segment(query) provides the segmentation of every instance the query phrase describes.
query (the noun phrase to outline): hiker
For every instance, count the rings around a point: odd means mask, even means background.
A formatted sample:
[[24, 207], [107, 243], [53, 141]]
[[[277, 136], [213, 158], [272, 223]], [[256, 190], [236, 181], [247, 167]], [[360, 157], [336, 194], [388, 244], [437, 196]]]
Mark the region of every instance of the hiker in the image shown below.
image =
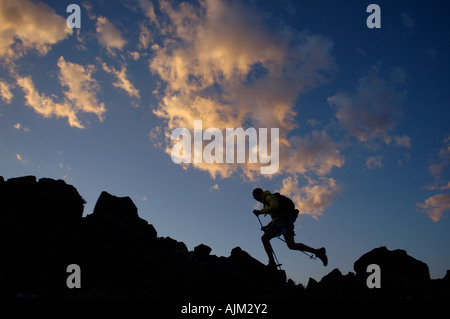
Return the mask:
[[292, 208], [288, 209], [281, 207], [278, 196], [271, 194], [269, 190], [264, 191], [260, 188], [255, 188], [253, 191], [253, 198], [258, 201], [264, 204], [264, 208], [260, 210], [254, 210], [253, 212], [256, 216], [269, 214], [272, 219], [270, 223], [262, 228], [264, 233], [261, 239], [265, 250], [269, 258], [269, 262], [268, 266], [275, 269], [278, 265], [275, 263], [273, 251], [270, 241], [272, 238], [283, 235], [286, 243], [289, 249], [302, 251], [311, 253], [313, 254], [322, 261], [325, 267], [328, 263], [328, 259], [326, 255], [326, 251], [324, 247], [317, 249], [312, 248], [304, 244], [294, 242], [294, 222], [298, 212], [292, 202]]

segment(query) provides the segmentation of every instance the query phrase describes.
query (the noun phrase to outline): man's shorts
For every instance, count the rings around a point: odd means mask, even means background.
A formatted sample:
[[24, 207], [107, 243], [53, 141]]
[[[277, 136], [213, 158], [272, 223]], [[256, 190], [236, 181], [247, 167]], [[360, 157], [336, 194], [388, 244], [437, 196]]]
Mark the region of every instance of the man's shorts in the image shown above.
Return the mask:
[[295, 236], [294, 228], [294, 224], [292, 220], [293, 219], [287, 218], [283, 219], [280, 219], [266, 227], [263, 228], [264, 232], [268, 232], [273, 234], [276, 236], [284, 235], [291, 236]]

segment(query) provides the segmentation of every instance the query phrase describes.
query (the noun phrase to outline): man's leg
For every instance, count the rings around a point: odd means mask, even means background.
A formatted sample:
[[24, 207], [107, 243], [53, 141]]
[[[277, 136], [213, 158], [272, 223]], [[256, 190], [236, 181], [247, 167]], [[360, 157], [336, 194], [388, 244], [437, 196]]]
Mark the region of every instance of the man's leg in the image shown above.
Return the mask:
[[271, 247], [270, 240], [275, 237], [277, 236], [273, 233], [269, 232], [265, 232], [261, 238], [263, 243], [264, 248], [268, 256], [269, 260], [269, 264], [275, 264], [275, 263], [272, 246]]
[[309, 252], [315, 254], [323, 263], [326, 267], [328, 263], [328, 259], [326, 255], [326, 251], [325, 248], [315, 249], [301, 243], [296, 243], [294, 239], [294, 236], [288, 235], [284, 235], [285, 240], [287, 245], [289, 249], [302, 251]]
[[296, 243], [294, 239], [294, 236], [284, 235], [285, 240], [287, 245], [289, 249], [294, 250], [298, 250], [308, 252], [315, 254], [317, 251], [317, 250], [306, 245], [301, 243]]

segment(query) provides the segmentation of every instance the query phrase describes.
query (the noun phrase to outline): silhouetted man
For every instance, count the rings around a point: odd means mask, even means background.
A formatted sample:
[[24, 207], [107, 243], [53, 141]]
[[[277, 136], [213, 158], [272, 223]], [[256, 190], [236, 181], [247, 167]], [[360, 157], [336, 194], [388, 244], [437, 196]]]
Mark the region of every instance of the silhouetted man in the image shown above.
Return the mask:
[[270, 243], [271, 239], [278, 236], [283, 235], [289, 249], [309, 252], [313, 254], [322, 261], [325, 267], [328, 263], [328, 259], [326, 255], [326, 251], [324, 247], [317, 249], [312, 248], [304, 244], [295, 242], [294, 239], [295, 234], [294, 231], [294, 224], [292, 219], [287, 212], [281, 210], [279, 206], [278, 199], [275, 195], [271, 194], [268, 190], [264, 191], [260, 188], [253, 189], [253, 198], [258, 201], [264, 204], [264, 208], [261, 210], [254, 210], [253, 213], [257, 216], [262, 214], [271, 216], [272, 220], [267, 226], [263, 227], [264, 234], [261, 238], [266, 252], [269, 258], [269, 267], [276, 268], [277, 266], [274, 259], [272, 247]]

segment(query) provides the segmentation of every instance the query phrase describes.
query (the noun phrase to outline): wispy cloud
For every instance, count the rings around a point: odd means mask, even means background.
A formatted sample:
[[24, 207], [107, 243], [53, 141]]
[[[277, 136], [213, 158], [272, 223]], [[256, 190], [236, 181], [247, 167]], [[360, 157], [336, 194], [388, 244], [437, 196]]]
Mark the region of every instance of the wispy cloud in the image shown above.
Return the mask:
[[216, 184], [210, 187], [209, 192], [218, 191], [220, 188], [218, 184]]
[[17, 123], [13, 126], [16, 130], [20, 130], [18, 131], [23, 130], [25, 132], [29, 132], [29, 128], [25, 127], [23, 127], [21, 123]]
[[65, 97], [70, 101], [73, 106], [72, 110], [76, 113], [81, 112], [88, 113], [92, 113], [96, 115], [101, 122], [103, 119], [106, 109], [103, 102], [99, 102], [97, 96], [97, 92], [101, 89], [93, 75], [95, 69], [93, 65], [89, 65], [85, 66], [67, 61], [61, 56], [59, 59], [57, 64], [60, 69], [59, 78], [61, 84], [68, 89], [64, 93]]
[[5, 0], [0, 0], [0, 59], [14, 60], [22, 56], [29, 50], [35, 50], [40, 54], [44, 55], [50, 50], [51, 46], [71, 35], [73, 31], [66, 26], [66, 19], [56, 14], [55, 11], [42, 2], [38, 2], [27, 0], [17, 0], [13, 1]]
[[[434, 177], [434, 184], [424, 187], [431, 191], [436, 191], [434, 190], [442, 191], [450, 189], [450, 180], [443, 177], [445, 168], [450, 165], [450, 136], [447, 136], [443, 141], [444, 146], [438, 151], [438, 160], [429, 165], [429, 173]], [[434, 222], [438, 222], [443, 216], [445, 211], [450, 210], [450, 193], [444, 193], [432, 196], [428, 198], [422, 203], [417, 204], [418, 209], [421, 210], [429, 216]]]
[[325, 130], [315, 130], [303, 137], [295, 136], [289, 139], [289, 144], [280, 146], [280, 165], [283, 171], [290, 174], [302, 174], [313, 173], [317, 175], [322, 176], [329, 174], [334, 167], [342, 167], [345, 162], [345, 158], [341, 153], [337, 145], [327, 133]]
[[24, 159], [22, 155], [18, 154], [16, 154], [16, 158], [19, 162], [23, 164], [27, 164], [29, 162], [25, 159]]
[[55, 102], [52, 98], [38, 92], [32, 80], [31, 76], [27, 76], [25, 77], [17, 77], [17, 83], [19, 87], [21, 87], [25, 95], [25, 103], [33, 109], [37, 113], [41, 115], [46, 118], [50, 118], [51, 116], [62, 117], [66, 117], [70, 125], [76, 127], [81, 128], [83, 127], [79, 121], [74, 110], [72, 108], [69, 103], [59, 103]]
[[[328, 98], [328, 103], [336, 109], [336, 117], [341, 125], [354, 137], [361, 142], [370, 142], [381, 141], [389, 145], [394, 137], [390, 134], [398, 124], [398, 120], [401, 114], [400, 102], [404, 99], [405, 92], [395, 89], [397, 83], [403, 79], [400, 75], [400, 68], [395, 68], [388, 81], [378, 75], [378, 71], [375, 66], [365, 75], [359, 79], [357, 88], [355, 92], [350, 94], [342, 92]], [[409, 147], [410, 143], [409, 137], [405, 135], [401, 137], [395, 137], [396, 145]]]
[[426, 199], [424, 203], [417, 203], [417, 207], [425, 213], [431, 218], [433, 222], [438, 222], [443, 216], [445, 211], [450, 210], [450, 192], [445, 194], [441, 194], [435, 195]]
[[148, 48], [152, 40], [152, 39], [149, 28], [144, 24], [142, 24], [144, 23], [140, 24], [140, 31], [139, 38], [138, 49], [145, 50]]
[[435, 179], [438, 183], [441, 179], [441, 176], [443, 172], [444, 168], [446, 168], [450, 163], [450, 136], [449, 136], [445, 138], [443, 142], [444, 146], [439, 150], [438, 155], [439, 160], [434, 162], [430, 165], [428, 169], [430, 173]]
[[366, 161], [366, 167], [369, 169], [373, 169], [380, 168], [383, 166], [382, 162], [382, 158], [384, 157], [377, 155], [379, 156], [373, 156], [369, 157]]
[[411, 148], [411, 138], [406, 135], [402, 135], [404, 136], [394, 136], [394, 140], [395, 146], [403, 147], [407, 148]]
[[65, 61], [64, 57], [60, 57], [58, 61], [58, 67], [60, 68], [59, 77], [61, 85], [67, 88], [64, 92], [65, 99], [60, 102], [55, 101], [55, 97], [50, 97], [45, 94], [38, 91], [35, 86], [31, 76], [20, 76], [16, 75], [16, 80], [19, 87], [21, 87], [25, 95], [26, 104], [39, 114], [47, 118], [54, 116], [58, 118], [67, 118], [70, 126], [81, 128], [85, 128], [78, 117], [78, 113], [94, 113], [102, 122], [106, 110], [104, 104], [98, 102], [97, 95], [99, 87], [96, 81], [92, 76], [93, 70], [93, 66], [89, 65], [85, 67], [81, 65]]
[[127, 76], [127, 68], [125, 64], [122, 65], [120, 70], [118, 70], [112, 66], [109, 66], [104, 62], [100, 60], [103, 70], [110, 74], [114, 75], [115, 79], [115, 80], [112, 85], [123, 90], [131, 97], [136, 99], [140, 99], [140, 94], [139, 92], [130, 81]]
[[127, 42], [125, 38], [123, 38], [121, 31], [116, 28], [113, 23], [110, 22], [107, 18], [103, 16], [98, 16], [96, 23], [96, 29], [98, 37], [100, 44], [104, 46], [110, 54], [115, 54], [115, 50], [122, 50], [124, 46], [125, 46]]
[[11, 103], [13, 96], [13, 95], [10, 89], [11, 87], [12, 86], [5, 81], [0, 79], [0, 96], [4, 102], [8, 104]]

